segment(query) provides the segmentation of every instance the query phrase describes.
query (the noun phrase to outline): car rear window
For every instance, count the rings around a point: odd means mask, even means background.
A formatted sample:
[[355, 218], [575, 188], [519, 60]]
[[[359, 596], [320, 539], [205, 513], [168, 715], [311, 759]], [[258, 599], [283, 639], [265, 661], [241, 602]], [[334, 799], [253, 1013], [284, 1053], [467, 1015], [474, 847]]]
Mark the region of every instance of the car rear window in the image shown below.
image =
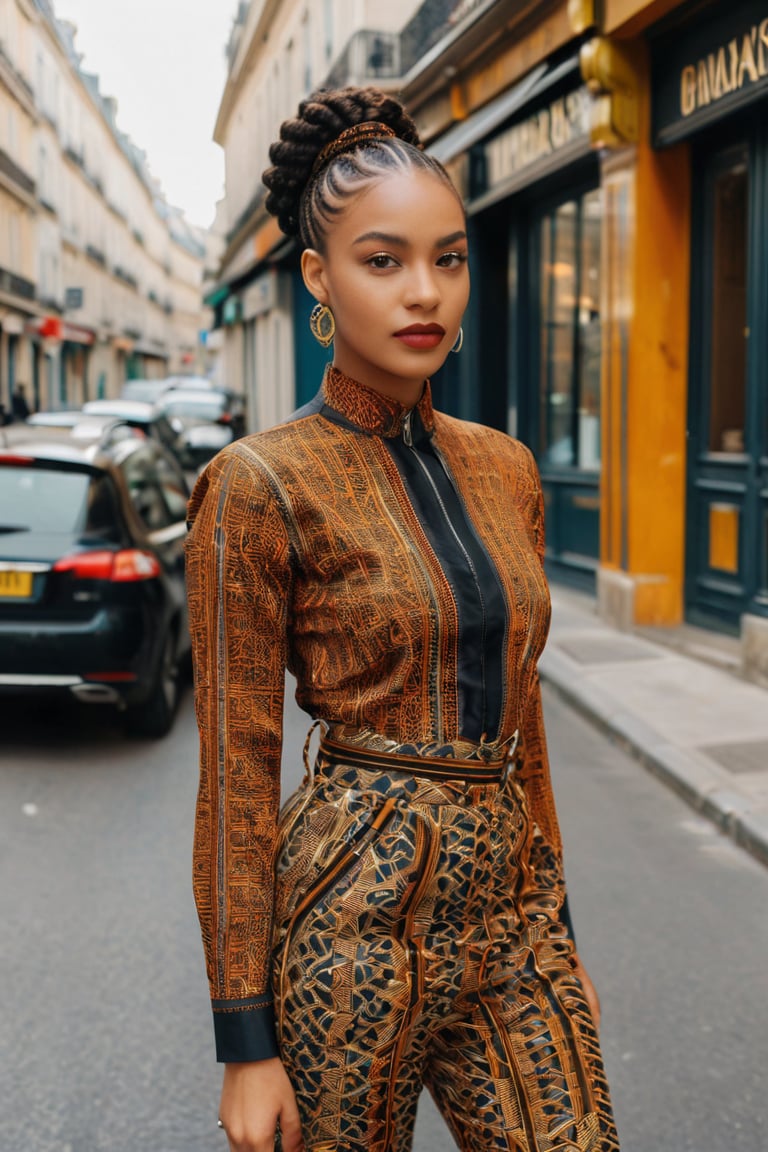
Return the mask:
[[226, 405], [226, 399], [221, 396], [180, 399], [175, 399], [171, 396], [163, 402], [163, 408], [167, 415], [194, 419], [215, 420], [220, 416]]
[[89, 473], [51, 469], [14, 466], [0, 466], [0, 530], [3, 526], [48, 533], [93, 533], [101, 535], [113, 535], [117, 526], [117, 513], [112, 485], [106, 476], [93, 476]]

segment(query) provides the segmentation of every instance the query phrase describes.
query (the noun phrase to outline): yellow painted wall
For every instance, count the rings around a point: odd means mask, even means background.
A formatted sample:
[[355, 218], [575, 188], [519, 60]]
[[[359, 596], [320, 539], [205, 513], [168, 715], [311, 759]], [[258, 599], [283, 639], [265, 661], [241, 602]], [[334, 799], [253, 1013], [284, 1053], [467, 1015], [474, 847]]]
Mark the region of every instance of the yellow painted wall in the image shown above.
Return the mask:
[[[624, 571], [634, 579], [634, 622], [638, 624], [676, 624], [682, 619], [683, 607], [689, 300], [690, 209], [690, 161], [687, 145], [655, 152], [650, 145], [650, 74], [644, 45], [636, 46], [640, 84], [640, 143], [610, 158], [604, 166], [606, 197], [605, 248], [607, 294], [604, 339], [605, 466], [603, 479], [604, 515], [601, 533], [601, 565]], [[625, 436], [621, 435], [621, 388], [626, 380]]]

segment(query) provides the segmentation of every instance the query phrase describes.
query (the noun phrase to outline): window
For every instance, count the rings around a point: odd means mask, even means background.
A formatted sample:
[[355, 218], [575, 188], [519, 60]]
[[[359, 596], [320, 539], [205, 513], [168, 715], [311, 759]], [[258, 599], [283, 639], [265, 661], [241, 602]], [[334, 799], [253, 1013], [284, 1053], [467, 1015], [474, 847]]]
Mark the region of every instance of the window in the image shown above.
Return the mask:
[[8, 247], [9, 255], [9, 266], [11, 271], [16, 272], [21, 272], [22, 250], [22, 213], [13, 208], [9, 213], [9, 243]]
[[151, 531], [168, 526], [171, 522], [164, 501], [156, 465], [156, 457], [149, 451], [143, 449], [129, 456], [122, 464], [122, 470], [134, 509], [147, 528]]
[[602, 209], [602, 193], [598, 188], [579, 198], [567, 201], [542, 217], [539, 224], [541, 345], [539, 405], [540, 448], [541, 459], [548, 464], [594, 470], [600, 467], [600, 235]]
[[94, 535], [107, 540], [119, 542], [121, 536], [115, 489], [112, 480], [106, 475], [92, 477], [88, 495], [86, 522], [84, 530], [85, 535]]
[[157, 463], [157, 470], [163, 494], [172, 522], [182, 521], [186, 519], [188, 496], [183, 478], [170, 462], [163, 457], [158, 456]]
[[12, 158], [16, 158], [18, 150], [18, 121], [16, 107], [12, 102], [8, 107], [8, 146], [7, 151]]
[[45, 144], [41, 143], [39, 147], [38, 168], [39, 195], [41, 200], [50, 206], [52, 202], [50, 183], [50, 172], [48, 160], [48, 153]]
[[302, 31], [303, 47], [303, 85], [304, 93], [310, 92], [312, 85], [312, 31], [310, 10], [308, 8], [304, 14]]
[[715, 171], [712, 192], [712, 278], [709, 448], [711, 452], [741, 453], [745, 451], [745, 432], [747, 356], [748, 162], [745, 149], [743, 155], [732, 157]]
[[82, 531], [86, 523], [90, 477], [89, 473], [30, 467], [2, 467], [0, 471], [0, 503], [3, 508], [3, 523], [42, 533], [74, 533]]

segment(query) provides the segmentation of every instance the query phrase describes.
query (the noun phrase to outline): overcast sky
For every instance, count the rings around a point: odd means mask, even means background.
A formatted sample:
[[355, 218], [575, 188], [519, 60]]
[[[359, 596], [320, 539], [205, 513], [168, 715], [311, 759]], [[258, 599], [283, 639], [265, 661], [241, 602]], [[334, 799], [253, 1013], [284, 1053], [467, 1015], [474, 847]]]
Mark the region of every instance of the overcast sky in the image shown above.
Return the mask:
[[226, 75], [224, 50], [237, 6], [236, 0], [54, 0], [56, 15], [77, 25], [76, 43], [86, 71], [99, 73], [102, 92], [118, 99], [118, 125], [147, 153], [153, 174], [160, 180], [167, 200], [183, 209], [191, 222], [208, 227], [213, 221], [216, 200], [223, 194], [224, 168], [222, 151], [211, 139]]

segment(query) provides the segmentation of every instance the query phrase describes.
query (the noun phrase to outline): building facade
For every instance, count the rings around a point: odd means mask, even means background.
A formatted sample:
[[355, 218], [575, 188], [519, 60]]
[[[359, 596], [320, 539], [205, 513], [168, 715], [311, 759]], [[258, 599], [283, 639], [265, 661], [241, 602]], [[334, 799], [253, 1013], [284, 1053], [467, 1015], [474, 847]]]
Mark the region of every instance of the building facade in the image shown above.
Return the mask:
[[[544, 0], [425, 0], [393, 16], [387, 75], [353, 74], [354, 44], [372, 28], [346, 26], [347, 43], [330, 51], [327, 70], [306, 74], [314, 82], [375, 81], [400, 93], [430, 149], [446, 164], [466, 203], [471, 239], [472, 300], [465, 324], [465, 346], [432, 384], [442, 409], [507, 430], [530, 444], [539, 462], [547, 510], [549, 574], [594, 593], [601, 614], [621, 626], [696, 624], [741, 635], [745, 672], [768, 681], [768, 370], [763, 346], [768, 317], [765, 205], [768, 182], [768, 16], [755, 1], [730, 6], [722, 0]], [[265, 216], [258, 174], [266, 159], [257, 147], [252, 169], [237, 176], [239, 212], [217, 288], [217, 318], [230, 333], [235, 362], [252, 375], [258, 390], [280, 381], [279, 401], [260, 410], [260, 427], [287, 413], [317, 383], [316, 352], [301, 348], [307, 303], [297, 282], [295, 258]], [[225, 147], [231, 117], [242, 115], [240, 133], [260, 122], [256, 141], [266, 141], [295, 102], [266, 97], [253, 76], [279, 78], [281, 62], [302, 60], [301, 20], [306, 4], [246, 4], [219, 122]], [[258, 360], [274, 333], [249, 351], [247, 324], [278, 319], [283, 348], [266, 363]], [[237, 69], [246, 65], [249, 36], [263, 44], [267, 18], [285, 22], [270, 29], [271, 53], [250, 71], [250, 105]], [[250, 279], [238, 282], [237, 252]]]
[[11, 394], [17, 374], [30, 378], [31, 364], [29, 343], [25, 338], [26, 325], [40, 314], [36, 299], [36, 195], [37, 191], [35, 149], [38, 118], [33, 87], [33, 42], [35, 14], [30, 4], [11, 0], [0, 0], [0, 402], [9, 411]]
[[313, 303], [302, 284], [296, 246], [286, 241], [265, 209], [261, 174], [268, 165], [268, 149], [284, 119], [294, 114], [301, 99], [318, 86], [373, 83], [393, 88], [401, 74], [400, 30], [419, 5], [416, 0], [393, 0], [385, 6], [369, 0], [254, 0], [240, 5], [228, 48], [229, 71], [213, 136], [225, 151], [225, 247], [216, 287], [208, 296], [222, 334], [222, 374], [227, 383], [248, 396], [250, 423], [256, 430], [276, 423], [316, 392], [328, 354], [309, 335], [308, 318]]
[[34, 408], [74, 406], [89, 398], [114, 394], [128, 376], [155, 376], [199, 368], [203, 322], [201, 291], [206, 237], [166, 203], [142, 153], [116, 124], [116, 102], [100, 93], [98, 77], [84, 72], [76, 48], [76, 28], [57, 18], [50, 0], [0, 0], [0, 130], [7, 134], [0, 142], [0, 303], [2, 334], [0, 349], [0, 397], [7, 406], [15, 386], [22, 383]]

